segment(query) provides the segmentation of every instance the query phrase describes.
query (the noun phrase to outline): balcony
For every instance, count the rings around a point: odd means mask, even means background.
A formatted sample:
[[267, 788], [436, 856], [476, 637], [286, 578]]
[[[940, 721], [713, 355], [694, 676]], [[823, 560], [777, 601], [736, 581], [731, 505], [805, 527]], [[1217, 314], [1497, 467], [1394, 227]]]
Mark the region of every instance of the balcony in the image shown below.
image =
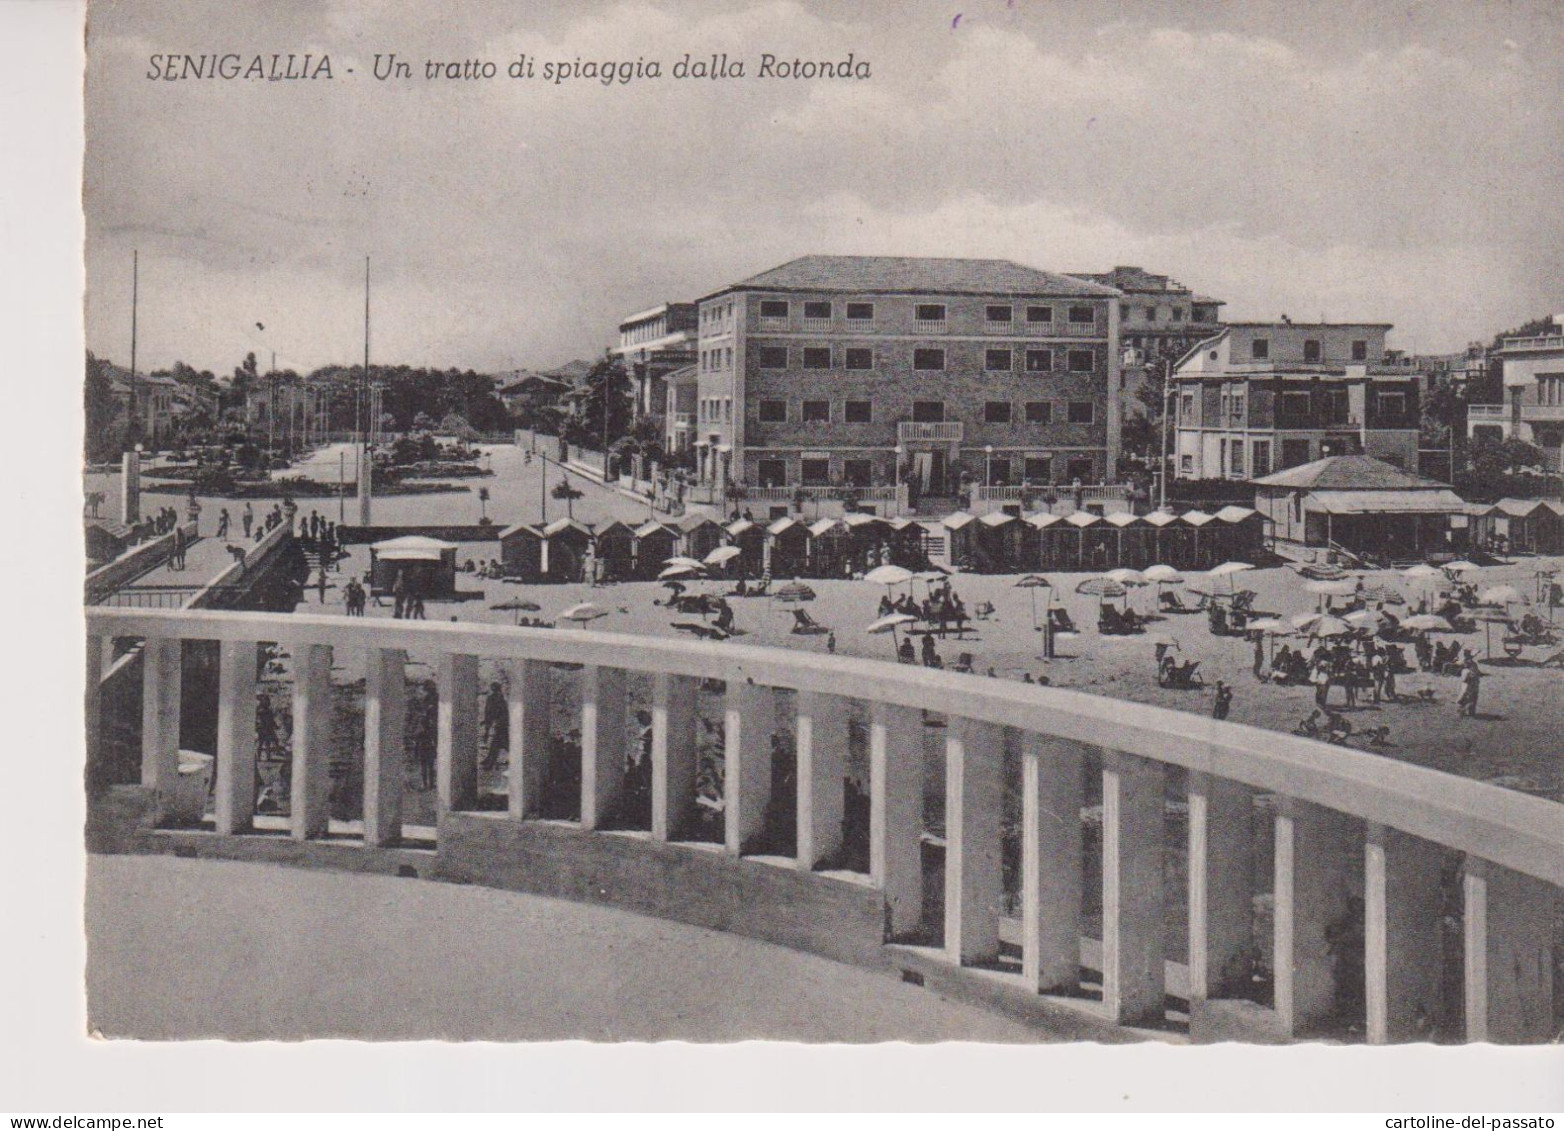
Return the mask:
[[1501, 405], [1472, 404], [1467, 406], [1469, 421], [1481, 420], [1486, 421], [1501, 421], [1509, 418], [1509, 406]]
[[693, 430], [696, 426], [697, 422], [695, 413], [680, 412], [673, 414], [673, 425], [676, 430]]
[[945, 334], [948, 330], [948, 320], [921, 320], [915, 319], [912, 324], [912, 331], [916, 334]]
[[920, 422], [904, 421], [898, 423], [898, 441], [902, 443], [923, 442], [960, 443], [964, 437], [964, 425], [961, 421], [938, 422]]
[[833, 327], [833, 320], [829, 318], [813, 318], [805, 317], [802, 321], [802, 327], [805, 332], [824, 333], [832, 332]]
[[811, 501], [817, 501], [837, 499], [850, 490], [859, 503], [894, 503], [899, 501], [899, 487], [892, 485], [853, 487], [837, 485], [816, 485], [794, 486], [745, 487], [742, 495], [746, 502], [779, 503], [789, 502], [799, 498]]
[[986, 321], [984, 325], [984, 333], [994, 335], [1013, 335], [1017, 333], [1017, 323], [1013, 321]]
[[1526, 422], [1557, 422], [1564, 421], [1564, 405], [1521, 405], [1521, 419]]
[[1554, 335], [1508, 338], [1503, 340], [1501, 352], [1505, 353], [1520, 352], [1531, 352], [1564, 351], [1564, 335], [1554, 334]]

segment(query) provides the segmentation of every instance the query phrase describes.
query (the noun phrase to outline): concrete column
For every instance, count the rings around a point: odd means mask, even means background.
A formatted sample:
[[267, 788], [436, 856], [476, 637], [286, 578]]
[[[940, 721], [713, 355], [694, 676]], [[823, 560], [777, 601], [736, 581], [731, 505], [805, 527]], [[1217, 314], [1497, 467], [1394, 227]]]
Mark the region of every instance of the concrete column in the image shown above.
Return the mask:
[[1108, 1016], [1119, 1024], [1162, 1023], [1165, 1015], [1165, 970], [1162, 939], [1164, 920], [1164, 776], [1160, 765], [1112, 751], [1104, 753], [1102, 839], [1103, 895], [1103, 999]]
[[1023, 732], [1020, 737], [1022, 762], [1022, 888], [1023, 980], [1027, 986], [1044, 992], [1079, 989], [1082, 888], [1082, 830], [1080, 818], [1084, 791], [1084, 758], [1080, 746], [1043, 735]]
[[84, 693], [84, 712], [88, 771], [93, 772], [100, 768], [103, 740], [101, 679], [107, 666], [105, 657], [108, 646], [112, 646], [112, 638], [103, 635], [89, 634], [86, 639]]
[[652, 710], [652, 836], [659, 840], [672, 840], [691, 820], [695, 806], [698, 753], [696, 702], [699, 680], [659, 673], [654, 676]]
[[402, 807], [405, 778], [406, 685], [405, 680], [406, 653], [398, 649], [370, 648], [367, 654], [365, 691], [363, 816], [365, 845], [388, 846], [398, 844], [402, 834]]
[[917, 710], [874, 701], [870, 706], [869, 746], [870, 778], [870, 880], [883, 891], [887, 907], [888, 934], [894, 939], [917, 929], [922, 921], [922, 783], [923, 755], [921, 715]]
[[1251, 832], [1253, 792], [1237, 783], [1194, 771], [1189, 775], [1188, 801], [1189, 994], [1192, 1001], [1232, 995], [1224, 986], [1224, 971], [1253, 943], [1253, 848]]
[[510, 688], [509, 698], [508, 809], [510, 817], [519, 820], [541, 812], [543, 788], [552, 751], [551, 710], [550, 701], [552, 669], [546, 662], [535, 660], [520, 660], [509, 662]]
[[1275, 820], [1274, 937], [1274, 1007], [1283, 1033], [1296, 1035], [1330, 1014], [1335, 991], [1326, 929], [1344, 917], [1349, 907], [1352, 861], [1360, 855], [1361, 836], [1354, 820], [1312, 804], [1284, 798]]
[[1469, 856], [1465, 876], [1465, 1009], [1468, 1042], [1537, 1043], [1548, 1041], [1552, 1035], [1552, 925], [1557, 912], [1558, 891], [1544, 882]]
[[135, 524], [141, 520], [140, 502], [140, 452], [135, 450], [122, 453], [122, 478], [121, 482], [122, 504], [122, 522], [128, 525]]
[[581, 674], [582, 723], [581, 826], [589, 831], [603, 827], [613, 813], [623, 791], [627, 763], [625, 726], [626, 700], [624, 670], [587, 664]]
[[944, 943], [947, 958], [956, 964], [993, 962], [999, 955], [999, 926], [1003, 897], [1001, 841], [1003, 733], [1000, 728], [951, 715], [946, 732], [946, 822]]
[[728, 681], [725, 703], [724, 726], [724, 796], [725, 846], [729, 855], [741, 855], [763, 830], [771, 788], [771, 736], [776, 722], [772, 690], [744, 682]]
[[478, 658], [472, 655], [442, 654], [439, 659], [437, 680], [438, 694], [436, 783], [439, 810], [443, 812], [471, 808], [475, 803], [477, 794], [479, 717], [478, 704]]
[[293, 720], [290, 816], [291, 836], [296, 840], [325, 836], [328, 827], [330, 782], [329, 762], [332, 706], [330, 677], [332, 658], [331, 645], [296, 645], [293, 654], [294, 682], [292, 704]]
[[182, 640], [147, 637], [143, 649], [143, 699], [141, 783], [162, 793], [173, 790], [177, 784], [182, 685]]
[[1440, 916], [1442, 855], [1436, 844], [1372, 823], [1366, 829], [1365, 862], [1365, 975], [1367, 1038], [1372, 1044], [1429, 1039], [1429, 1024], [1440, 1014], [1439, 975], [1442, 958]]
[[801, 691], [797, 693], [796, 758], [798, 796], [796, 846], [798, 868], [809, 871], [838, 853], [842, 846], [844, 810], [844, 789], [848, 752], [848, 703], [840, 697], [815, 692]]
[[257, 646], [254, 641], [224, 641], [220, 643], [218, 719], [215, 796], [215, 826], [219, 835], [247, 832], [252, 829], [256, 786], [256, 735], [255, 730]]

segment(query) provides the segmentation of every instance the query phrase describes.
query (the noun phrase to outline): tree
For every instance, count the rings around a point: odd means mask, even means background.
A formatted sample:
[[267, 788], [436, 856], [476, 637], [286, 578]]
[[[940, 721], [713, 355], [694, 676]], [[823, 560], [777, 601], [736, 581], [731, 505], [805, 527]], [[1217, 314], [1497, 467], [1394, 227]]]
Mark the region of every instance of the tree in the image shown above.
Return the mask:
[[559, 480], [550, 491], [551, 497], [565, 501], [567, 505], [567, 517], [573, 518], [573, 500], [583, 496], [583, 492], [572, 485], [568, 478]]
[[480, 504], [481, 511], [480, 524], [487, 524], [486, 506], [491, 497], [489, 488], [486, 486], [480, 486], [477, 493]]
[[592, 367], [586, 377], [580, 415], [569, 419], [565, 438], [574, 443], [595, 448], [602, 448], [629, 431], [632, 411], [631, 383], [620, 360], [606, 355]]
[[124, 424], [118, 420], [120, 409], [113, 392], [112, 382], [105, 364], [88, 351], [86, 357], [84, 396], [86, 455], [88, 459], [95, 462], [115, 457], [123, 450], [125, 435]]
[[475, 440], [478, 436], [478, 432], [464, 416], [456, 412], [448, 412], [441, 421], [439, 427], [440, 433], [452, 435], [461, 440]]

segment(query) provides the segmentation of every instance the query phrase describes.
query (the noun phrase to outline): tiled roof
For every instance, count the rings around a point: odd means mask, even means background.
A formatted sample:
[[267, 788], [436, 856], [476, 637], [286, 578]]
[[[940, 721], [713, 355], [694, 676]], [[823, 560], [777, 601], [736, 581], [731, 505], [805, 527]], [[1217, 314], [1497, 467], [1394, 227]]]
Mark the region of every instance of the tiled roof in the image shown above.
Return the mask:
[[1345, 455], [1329, 457], [1291, 468], [1251, 481], [1257, 485], [1299, 488], [1313, 490], [1431, 490], [1445, 488], [1442, 483], [1409, 473], [1387, 462], [1364, 455]]
[[807, 255], [743, 280], [730, 289], [765, 289], [827, 291], [865, 293], [904, 293], [1001, 295], [1006, 294], [1069, 297], [1115, 297], [1117, 290], [1081, 278], [1039, 270], [1006, 260], [909, 257]]

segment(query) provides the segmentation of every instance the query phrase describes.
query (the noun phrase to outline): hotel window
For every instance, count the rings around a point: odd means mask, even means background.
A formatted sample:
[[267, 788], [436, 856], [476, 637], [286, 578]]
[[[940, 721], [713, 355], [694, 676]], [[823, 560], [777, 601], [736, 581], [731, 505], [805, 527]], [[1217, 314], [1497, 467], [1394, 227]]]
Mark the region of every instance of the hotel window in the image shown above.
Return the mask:
[[913, 421], [917, 423], [941, 423], [945, 421], [944, 406], [944, 401], [914, 401], [913, 406]]
[[1180, 456], [1180, 471], [1183, 473], [1193, 473], [1193, 456], [1189, 454], [1184, 454]]
[[808, 319], [818, 319], [827, 320], [832, 317], [832, 304], [828, 301], [809, 301], [804, 303], [804, 317]]
[[1244, 473], [1244, 443], [1238, 439], [1231, 442], [1229, 454], [1230, 461], [1229, 474], [1235, 477], [1242, 477]]
[[1351, 344], [1351, 358], [1355, 361], [1362, 361], [1367, 360], [1367, 340], [1354, 340]]
[[1010, 323], [1013, 318], [1013, 307], [1006, 305], [987, 305], [985, 312], [986, 321], [994, 323]]
[[1025, 402], [1025, 419], [1028, 424], [1046, 425], [1051, 423], [1051, 403], [1045, 402]]
[[987, 401], [984, 408], [984, 422], [991, 424], [1010, 424], [1012, 419], [1012, 405], [1005, 401]]
[[1311, 415], [1311, 395], [1306, 392], [1288, 392], [1282, 394], [1282, 416], [1296, 420], [1306, 418]]
[[875, 305], [870, 302], [848, 302], [846, 306], [846, 319], [853, 321], [872, 321], [875, 316]]
[[1026, 319], [1028, 323], [1051, 323], [1053, 319], [1053, 310], [1051, 306], [1027, 306], [1026, 311]]
[[762, 318], [779, 318], [784, 319], [789, 316], [789, 303], [784, 300], [762, 300], [759, 304], [759, 313]]
[[1091, 456], [1078, 456], [1069, 458], [1067, 462], [1066, 475], [1070, 481], [1085, 483], [1093, 478], [1093, 460]]
[[1321, 359], [1321, 344], [1319, 340], [1310, 339], [1304, 342], [1304, 362], [1318, 363]]
[[850, 370], [864, 371], [873, 369], [873, 350], [869, 348], [847, 348], [845, 352], [845, 369]]
[[1183, 421], [1189, 422], [1193, 422], [1195, 411], [1195, 399], [1193, 393], [1183, 393], [1180, 399], [1180, 416]]
[[1175, 321], [1182, 321], [1184, 316], [1184, 312], [1182, 307], [1176, 306], [1172, 308], [1172, 319]]
[[814, 458], [800, 460], [801, 480], [802, 484], [808, 486], [820, 486], [827, 485], [829, 481], [829, 459]]
[[1271, 442], [1266, 440], [1258, 440], [1253, 442], [1252, 453], [1252, 474], [1256, 477], [1268, 475], [1271, 469]]
[[845, 402], [844, 419], [846, 423], [863, 424], [872, 423], [872, 402], [868, 400], [849, 400]]
[[942, 304], [918, 304], [915, 308], [915, 320], [926, 322], [943, 322], [946, 317], [946, 306]]
[[762, 459], [757, 461], [757, 474], [760, 487], [781, 487], [786, 486], [786, 461], [782, 459]]
[[914, 349], [914, 370], [936, 371], [945, 369], [945, 350], [936, 348]]
[[1377, 397], [1377, 409], [1380, 414], [1387, 417], [1400, 417], [1406, 413], [1406, 394], [1399, 392], [1393, 393], [1380, 393]]
[[1068, 317], [1070, 324], [1085, 324], [1089, 325], [1095, 323], [1095, 315], [1094, 308], [1090, 306], [1071, 306]]
[[1154, 306], [1148, 306], [1145, 311], [1145, 317], [1147, 322], [1155, 322], [1157, 317], [1157, 307], [1153, 305]]
[[1072, 424], [1092, 424], [1095, 418], [1094, 409], [1094, 403], [1090, 401], [1071, 401], [1068, 405], [1068, 422]]
[[803, 352], [803, 369], [826, 370], [831, 368], [831, 349], [827, 347], [804, 347]]
[[989, 486], [1005, 486], [1010, 484], [1010, 466], [1011, 462], [1008, 458], [992, 457], [988, 460]]
[[865, 459], [845, 459], [843, 463], [843, 480], [846, 484], [859, 487], [867, 487], [872, 484], [873, 472], [873, 461]]
[[1068, 368], [1071, 373], [1090, 373], [1094, 371], [1094, 350], [1071, 350], [1068, 354]]
[[785, 400], [760, 400], [758, 414], [759, 421], [763, 423], [785, 423], [787, 419], [787, 405]]
[[728, 423], [732, 422], [732, 398], [723, 398], [723, 405], [724, 421]]
[[788, 352], [786, 347], [770, 346], [761, 346], [758, 351], [758, 364], [761, 369], [786, 369], [788, 362]]
[[1049, 372], [1053, 369], [1052, 351], [1048, 349], [1027, 349], [1025, 357], [1025, 367], [1027, 372], [1032, 373]]
[[1050, 482], [1052, 477], [1052, 461], [1050, 456], [1029, 456], [1024, 458], [1023, 471], [1023, 476], [1026, 483], [1041, 484]]
[[830, 419], [830, 402], [826, 400], [803, 400], [802, 405], [802, 420], [806, 423], [828, 423]]
[[1251, 341], [1251, 355], [1253, 359], [1269, 359], [1269, 343], [1268, 339], [1262, 338], [1256, 338]]
[[1009, 372], [1012, 368], [1012, 354], [1010, 349], [1003, 348], [985, 350], [984, 369], [990, 372]]

